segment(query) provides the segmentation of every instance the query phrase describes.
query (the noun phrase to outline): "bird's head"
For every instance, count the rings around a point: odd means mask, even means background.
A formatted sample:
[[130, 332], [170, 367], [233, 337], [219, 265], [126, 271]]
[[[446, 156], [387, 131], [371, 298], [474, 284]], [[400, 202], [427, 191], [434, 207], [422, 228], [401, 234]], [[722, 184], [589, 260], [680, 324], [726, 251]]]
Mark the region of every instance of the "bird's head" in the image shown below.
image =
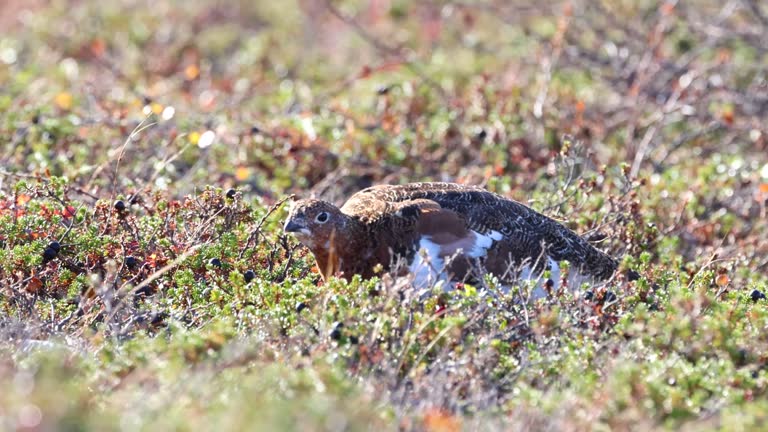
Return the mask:
[[330, 249], [332, 242], [338, 241], [338, 236], [346, 224], [348, 217], [341, 212], [337, 207], [330, 203], [315, 199], [304, 199], [293, 202], [284, 226], [284, 233], [294, 233], [300, 242], [314, 251], [321, 249]]

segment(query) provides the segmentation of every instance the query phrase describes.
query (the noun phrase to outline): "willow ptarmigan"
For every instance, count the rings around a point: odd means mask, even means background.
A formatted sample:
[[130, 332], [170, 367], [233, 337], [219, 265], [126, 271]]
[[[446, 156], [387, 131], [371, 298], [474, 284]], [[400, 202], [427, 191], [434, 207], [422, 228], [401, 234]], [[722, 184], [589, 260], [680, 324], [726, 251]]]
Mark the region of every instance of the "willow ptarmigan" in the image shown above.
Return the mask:
[[505, 282], [521, 278], [532, 279], [534, 274], [539, 277], [549, 268], [552, 281], [558, 281], [560, 273], [559, 262], [565, 259], [571, 263], [571, 269], [592, 280], [603, 280], [611, 277], [617, 267], [617, 261], [594, 247], [566, 227], [522, 204], [480, 188], [450, 183], [413, 183], [399, 186], [381, 185], [368, 188], [356, 193], [340, 208], [322, 200], [308, 199], [294, 201], [283, 230], [294, 234], [314, 255], [324, 280], [334, 275], [346, 278], [359, 274], [366, 278], [373, 276], [377, 270], [409, 270], [414, 276], [414, 286], [424, 286], [439, 281], [477, 281], [487, 271]]

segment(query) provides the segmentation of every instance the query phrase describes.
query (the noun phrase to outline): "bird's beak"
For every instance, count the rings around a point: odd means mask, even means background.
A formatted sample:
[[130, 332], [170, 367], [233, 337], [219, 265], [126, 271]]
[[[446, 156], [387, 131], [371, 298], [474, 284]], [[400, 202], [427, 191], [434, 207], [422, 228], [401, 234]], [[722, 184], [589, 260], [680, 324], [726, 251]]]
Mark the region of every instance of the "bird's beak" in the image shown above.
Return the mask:
[[287, 220], [284, 226], [284, 232], [291, 233], [301, 232], [301, 231], [305, 229], [305, 228], [302, 224], [297, 223], [291, 219]]

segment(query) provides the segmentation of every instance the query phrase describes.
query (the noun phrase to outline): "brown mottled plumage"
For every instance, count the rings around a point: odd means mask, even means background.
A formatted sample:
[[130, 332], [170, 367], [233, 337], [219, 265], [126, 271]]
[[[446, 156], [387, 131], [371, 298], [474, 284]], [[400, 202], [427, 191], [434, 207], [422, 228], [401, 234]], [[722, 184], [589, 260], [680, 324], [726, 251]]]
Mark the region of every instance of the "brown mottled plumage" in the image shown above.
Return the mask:
[[347, 278], [357, 273], [367, 278], [374, 275], [374, 268], [380, 265], [386, 270], [393, 269], [398, 262], [411, 266], [417, 261], [421, 263], [426, 253], [444, 268], [432, 268], [433, 274], [456, 280], [475, 279], [486, 270], [507, 281], [517, 277], [519, 267], [525, 264], [540, 272], [551, 261], [568, 260], [577, 271], [596, 280], [609, 279], [617, 267], [617, 262], [562, 225], [522, 204], [477, 187], [448, 183], [414, 183], [398, 186], [381, 185], [365, 189], [355, 194], [340, 208], [323, 201], [311, 199], [296, 201], [291, 208], [284, 231], [295, 233], [300, 241], [309, 248], [316, 258], [319, 269], [325, 279], [335, 275]]

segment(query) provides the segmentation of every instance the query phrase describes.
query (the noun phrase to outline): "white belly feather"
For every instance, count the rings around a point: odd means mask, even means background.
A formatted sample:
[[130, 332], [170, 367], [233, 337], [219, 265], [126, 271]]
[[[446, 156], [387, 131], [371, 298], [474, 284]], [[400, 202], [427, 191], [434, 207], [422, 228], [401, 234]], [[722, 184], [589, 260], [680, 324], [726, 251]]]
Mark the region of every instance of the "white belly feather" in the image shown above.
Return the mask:
[[[414, 277], [413, 285], [417, 288], [430, 288], [440, 283], [444, 289], [450, 290], [454, 287], [446, 268], [452, 258], [463, 253], [470, 258], [479, 258], [485, 256], [494, 243], [503, 237], [501, 233], [494, 231], [484, 234], [472, 231], [473, 236], [457, 240], [453, 243], [441, 244], [435, 243], [430, 236], [423, 236], [418, 243], [419, 250], [408, 268]], [[536, 281], [530, 294], [532, 300], [547, 296], [544, 287], [548, 280], [552, 280], [552, 289], [559, 289], [561, 277], [561, 271], [559, 263], [551, 258], [547, 258], [548, 262], [549, 278], [544, 278], [544, 271], [533, 271], [531, 265], [525, 265], [516, 272], [519, 282]], [[577, 274], [570, 274], [568, 278], [568, 285], [576, 288], [583, 279]], [[502, 291], [508, 292], [513, 286], [502, 286]]]
[[414, 275], [414, 281], [413, 283], [416, 288], [424, 288], [432, 286], [440, 280], [447, 280], [448, 276], [445, 270], [445, 264], [440, 245], [431, 241], [430, 237], [424, 236], [419, 243], [419, 249], [409, 267], [410, 272]]
[[485, 235], [471, 230], [472, 235], [444, 244], [438, 244], [433, 241], [431, 236], [423, 236], [419, 243], [419, 249], [409, 268], [414, 277], [414, 286], [422, 288], [431, 286], [441, 281], [445, 283], [445, 288], [450, 288], [451, 284], [448, 276], [446, 261], [458, 255], [464, 254], [471, 258], [479, 258], [485, 256], [496, 241], [503, 239], [501, 232], [491, 231]]

